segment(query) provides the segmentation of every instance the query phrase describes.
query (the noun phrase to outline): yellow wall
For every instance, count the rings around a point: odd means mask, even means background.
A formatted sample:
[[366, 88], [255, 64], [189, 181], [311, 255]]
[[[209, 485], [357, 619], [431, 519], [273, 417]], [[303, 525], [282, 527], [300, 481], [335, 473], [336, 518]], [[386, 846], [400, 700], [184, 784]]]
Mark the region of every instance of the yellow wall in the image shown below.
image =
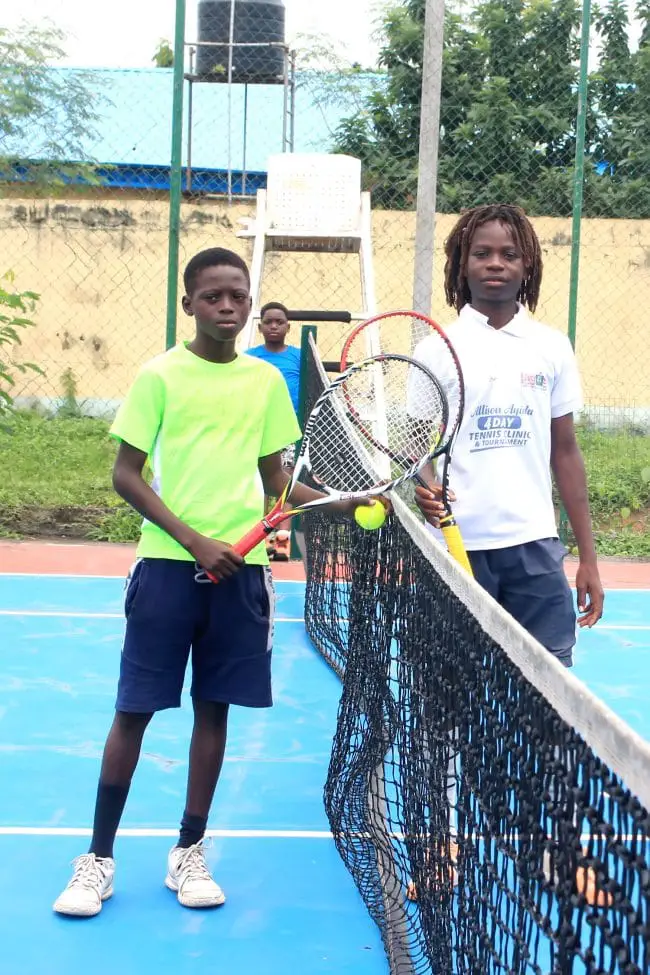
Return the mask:
[[[106, 194], [106, 198], [39, 200], [5, 198], [0, 203], [0, 272], [14, 270], [18, 287], [40, 292], [36, 329], [25, 335], [22, 358], [33, 358], [47, 375], [30, 379], [21, 392], [41, 396], [61, 396], [63, 372], [72, 370], [79, 398], [117, 400], [124, 394], [139, 364], [164, 348], [168, 214], [165, 200], [128, 200]], [[650, 221], [592, 220], [583, 225], [577, 350], [588, 404], [649, 409], [650, 405]], [[262, 299], [274, 298], [294, 307], [359, 309], [358, 261], [352, 255], [269, 255]], [[373, 215], [374, 260], [379, 310], [410, 306], [415, 214], [377, 211]], [[242, 217], [253, 216], [254, 207], [207, 200], [182, 205], [181, 262], [203, 247], [223, 245], [250, 259], [252, 242], [235, 237]], [[566, 331], [570, 261], [570, 220], [541, 219], [534, 221], [544, 250], [545, 272], [538, 317]], [[436, 256], [434, 314], [443, 323], [454, 316], [445, 306], [442, 285], [443, 257], [439, 246]], [[336, 357], [344, 331], [321, 325], [319, 337], [324, 357]], [[437, 220], [437, 240], [441, 245], [455, 219], [445, 215]], [[188, 335], [192, 324], [179, 312], [179, 334]]]

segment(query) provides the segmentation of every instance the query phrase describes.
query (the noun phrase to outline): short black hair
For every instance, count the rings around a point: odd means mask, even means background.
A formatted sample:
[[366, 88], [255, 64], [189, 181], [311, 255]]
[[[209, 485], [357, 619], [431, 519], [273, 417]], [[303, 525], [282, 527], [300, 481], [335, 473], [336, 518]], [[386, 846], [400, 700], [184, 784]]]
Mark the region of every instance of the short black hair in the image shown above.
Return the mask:
[[488, 222], [497, 221], [508, 227], [515, 242], [521, 251], [526, 271], [518, 297], [519, 302], [534, 312], [538, 303], [543, 271], [543, 261], [540, 242], [528, 217], [520, 207], [506, 204], [488, 204], [475, 207], [464, 212], [455, 225], [446, 242], [445, 291], [447, 303], [458, 311], [472, 300], [467, 279], [467, 266], [472, 240], [477, 229]]
[[279, 302], [275, 301], [271, 301], [262, 306], [260, 313], [260, 321], [268, 311], [273, 310], [278, 310], [282, 312], [288, 320], [289, 316], [289, 312], [285, 305]]
[[250, 272], [247, 264], [239, 255], [232, 251], [221, 247], [214, 247], [199, 252], [188, 262], [183, 275], [185, 290], [188, 296], [195, 286], [198, 274], [206, 268], [225, 265], [241, 270], [244, 274], [250, 288]]

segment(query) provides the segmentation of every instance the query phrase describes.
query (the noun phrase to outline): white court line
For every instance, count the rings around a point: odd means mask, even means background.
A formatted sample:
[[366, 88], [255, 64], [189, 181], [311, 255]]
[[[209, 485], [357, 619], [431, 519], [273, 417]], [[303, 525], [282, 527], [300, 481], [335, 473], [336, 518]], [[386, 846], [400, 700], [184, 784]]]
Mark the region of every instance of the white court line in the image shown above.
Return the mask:
[[640, 624], [627, 624], [623, 623], [619, 624], [614, 623], [610, 624], [596, 624], [592, 632], [597, 632], [603, 630], [611, 631], [628, 630], [634, 630], [645, 631], [650, 630], [650, 625]]
[[[224, 829], [207, 829], [206, 837], [218, 839], [298, 839], [333, 840], [333, 835], [330, 831], [310, 830], [288, 830], [254, 829], [246, 830]], [[6, 826], [0, 828], [0, 836], [28, 836], [88, 838], [92, 836], [92, 829], [79, 827], [34, 827]], [[124, 838], [174, 838], [178, 836], [178, 829], [160, 828], [120, 828], [116, 836]], [[616, 841], [631, 842], [639, 837], [635, 834], [625, 834], [616, 837]], [[581, 834], [580, 843], [588, 843], [591, 838], [598, 839], [598, 834]], [[405, 833], [392, 832], [387, 835], [394, 840], [401, 841], [405, 839]], [[371, 834], [350, 834], [350, 838], [372, 839]], [[482, 842], [483, 835], [477, 835], [472, 838]]]
[[[332, 835], [329, 831], [287, 830], [241, 830], [215, 829], [206, 831], [207, 836], [217, 838], [249, 839], [262, 838], [297, 839], [332, 839]], [[92, 828], [66, 827], [32, 827], [6, 826], [0, 828], [0, 836], [40, 836], [63, 837], [92, 837]], [[122, 837], [163, 838], [175, 838], [178, 834], [178, 829], [148, 828], [119, 828], [117, 836]]]
[[0, 572], [0, 579], [5, 578], [25, 578], [33, 580], [68, 579], [116, 580], [125, 579], [127, 575], [127, 571], [121, 574], [109, 575], [78, 574], [70, 573], [34, 573]]
[[[76, 619], [115, 619], [124, 620], [123, 614], [113, 613], [100, 613], [69, 611], [8, 610], [0, 610], [0, 617], [22, 617]], [[650, 631], [650, 625], [642, 624], [610, 623], [612, 624], [599, 624], [594, 628], [594, 632], [605, 631]], [[276, 616], [274, 623], [304, 623], [304, 617], [290, 617]], [[340, 620], [341, 623], [347, 620]]]
[[[0, 579], [20, 578], [48, 580], [53, 579], [78, 579], [101, 580], [124, 580], [128, 574], [127, 572], [111, 575], [101, 575], [78, 573], [43, 573], [5, 572], [0, 570]], [[305, 580], [287, 580], [274, 578], [274, 585], [306, 585]]]
[[0, 610], [0, 617], [25, 617], [48, 618], [83, 619], [124, 619], [124, 614], [102, 613], [78, 612], [54, 611], [16, 610]]
[[[111, 575], [100, 575], [80, 573], [33, 573], [5, 572], [0, 570], [0, 579], [8, 578], [24, 578], [33, 580], [68, 579], [113, 580], [125, 580], [127, 572]], [[606, 593], [612, 594], [623, 593], [650, 593], [650, 587], [611, 587], [606, 589]], [[289, 585], [306, 586], [306, 580], [274, 579], [275, 586]], [[336, 580], [335, 585], [349, 585], [346, 581]], [[574, 584], [575, 580], [570, 578], [570, 584]]]
[[[77, 619], [115, 619], [124, 620], [124, 614], [77, 612], [54, 611], [16, 610], [0, 610], [0, 617], [23, 617]], [[304, 618], [290, 618], [281, 616], [274, 619], [274, 623], [304, 623]]]

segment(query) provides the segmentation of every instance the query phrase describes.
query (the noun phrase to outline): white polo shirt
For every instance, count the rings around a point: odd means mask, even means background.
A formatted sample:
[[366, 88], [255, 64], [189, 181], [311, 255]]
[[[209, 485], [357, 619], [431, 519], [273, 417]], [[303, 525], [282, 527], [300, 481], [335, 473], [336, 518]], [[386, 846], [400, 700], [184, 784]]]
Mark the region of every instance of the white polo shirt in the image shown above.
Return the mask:
[[[582, 395], [576, 360], [567, 336], [532, 319], [522, 306], [509, 324], [498, 330], [489, 326], [488, 319], [466, 304], [456, 321], [446, 331], [461, 363], [465, 387], [465, 409], [450, 465], [450, 487], [458, 498], [452, 507], [468, 551], [503, 548], [557, 535], [550, 468], [551, 420], [582, 409]], [[439, 344], [435, 338], [425, 338], [417, 347], [413, 356], [444, 379], [435, 358]]]

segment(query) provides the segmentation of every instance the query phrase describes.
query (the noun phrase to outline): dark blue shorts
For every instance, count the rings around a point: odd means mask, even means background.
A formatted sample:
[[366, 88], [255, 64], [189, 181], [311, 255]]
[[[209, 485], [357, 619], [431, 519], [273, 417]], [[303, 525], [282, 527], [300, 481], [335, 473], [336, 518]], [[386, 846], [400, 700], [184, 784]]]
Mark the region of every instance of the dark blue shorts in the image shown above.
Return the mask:
[[215, 585], [191, 562], [146, 558], [137, 562], [127, 582], [125, 600], [126, 630], [122, 654], [116, 707], [119, 712], [144, 713], [179, 707], [190, 650], [192, 657], [192, 697], [197, 700], [218, 702], [251, 707], [268, 707], [272, 705], [271, 684], [271, 665], [274, 599], [270, 569], [259, 566], [245, 566], [230, 578]]
[[558, 538], [548, 538], [502, 549], [468, 552], [476, 581], [536, 639], [568, 667], [572, 666], [572, 650], [576, 640], [576, 616], [572, 591], [567, 581], [563, 566], [566, 550]]

